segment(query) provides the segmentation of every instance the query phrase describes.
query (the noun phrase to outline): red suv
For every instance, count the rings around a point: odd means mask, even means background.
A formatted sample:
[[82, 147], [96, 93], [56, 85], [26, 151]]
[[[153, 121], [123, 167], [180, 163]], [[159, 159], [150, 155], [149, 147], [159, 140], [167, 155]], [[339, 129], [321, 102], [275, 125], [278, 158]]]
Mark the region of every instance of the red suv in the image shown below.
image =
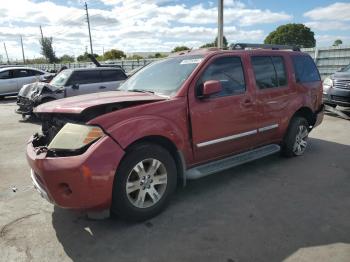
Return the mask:
[[299, 51], [269, 50], [262, 46], [258, 49], [237, 50], [203, 49], [181, 53], [153, 63], [140, 70], [123, 84], [119, 91], [100, 93], [68, 98], [44, 104], [38, 107], [35, 112], [42, 120], [42, 134], [36, 134], [30, 140], [27, 147], [27, 158], [32, 170], [31, 176], [35, 186], [42, 196], [60, 207], [88, 211], [111, 211], [124, 219], [143, 220], [154, 216], [165, 207], [178, 184], [185, 185], [187, 180], [198, 178], [281, 151], [284, 156], [298, 156], [303, 154], [307, 146], [307, 138], [310, 131], [323, 120], [322, 87], [318, 71], [311, 57]]

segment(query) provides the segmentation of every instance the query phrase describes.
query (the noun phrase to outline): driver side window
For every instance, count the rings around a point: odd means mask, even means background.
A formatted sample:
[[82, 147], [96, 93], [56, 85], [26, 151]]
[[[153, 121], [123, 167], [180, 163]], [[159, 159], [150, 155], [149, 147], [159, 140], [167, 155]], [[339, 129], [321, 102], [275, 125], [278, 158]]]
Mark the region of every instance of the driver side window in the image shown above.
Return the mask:
[[196, 88], [197, 96], [202, 96], [201, 91], [203, 90], [203, 86], [204, 82], [211, 80], [217, 80], [221, 82], [222, 88], [221, 92], [211, 96], [212, 97], [221, 97], [234, 95], [241, 94], [245, 92], [246, 88], [243, 70], [241, 59], [240, 57], [221, 57], [213, 61], [206, 69], [197, 83]]

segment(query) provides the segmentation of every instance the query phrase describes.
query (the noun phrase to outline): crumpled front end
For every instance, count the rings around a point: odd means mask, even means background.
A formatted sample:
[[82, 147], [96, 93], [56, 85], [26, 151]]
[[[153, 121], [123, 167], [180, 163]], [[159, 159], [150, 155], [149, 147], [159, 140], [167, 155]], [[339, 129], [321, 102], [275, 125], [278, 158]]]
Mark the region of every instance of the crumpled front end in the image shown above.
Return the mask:
[[[33, 109], [44, 101], [45, 101], [45, 98], [50, 97], [55, 100], [58, 93], [63, 93], [63, 91], [53, 87], [46, 83], [37, 82], [30, 84], [24, 85], [19, 92], [17, 99], [17, 105], [20, 107], [16, 111], [16, 113], [24, 115], [30, 115], [33, 113]], [[63, 98], [62, 94], [59, 98]]]
[[45, 135], [35, 135], [28, 141], [26, 154], [28, 162], [31, 168], [31, 176], [34, 186], [41, 196], [51, 203], [63, 208], [79, 210], [94, 211], [109, 210], [111, 203], [114, 177], [120, 161], [124, 154], [123, 149], [110, 137], [105, 133], [101, 138], [91, 144], [82, 151], [73, 152], [69, 151], [58, 154], [51, 151], [48, 145], [51, 141], [51, 138]]

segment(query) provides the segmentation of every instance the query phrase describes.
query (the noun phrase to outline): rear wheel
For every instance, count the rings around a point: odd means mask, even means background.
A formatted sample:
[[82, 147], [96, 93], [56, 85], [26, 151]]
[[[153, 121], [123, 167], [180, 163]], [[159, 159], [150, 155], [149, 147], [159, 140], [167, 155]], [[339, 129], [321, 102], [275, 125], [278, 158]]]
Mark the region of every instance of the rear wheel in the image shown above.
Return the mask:
[[170, 153], [162, 147], [154, 144], [144, 143], [133, 147], [126, 155], [116, 173], [113, 191], [112, 212], [123, 219], [135, 221], [140, 221], [145, 220], [154, 216], [161, 212], [169, 202], [170, 198], [176, 187], [176, 167], [175, 162]]
[[283, 142], [282, 150], [282, 154], [287, 157], [298, 156], [303, 155], [307, 147], [308, 142], [309, 126], [308, 122], [305, 118], [301, 117], [294, 117], [291, 121], [286, 135]]

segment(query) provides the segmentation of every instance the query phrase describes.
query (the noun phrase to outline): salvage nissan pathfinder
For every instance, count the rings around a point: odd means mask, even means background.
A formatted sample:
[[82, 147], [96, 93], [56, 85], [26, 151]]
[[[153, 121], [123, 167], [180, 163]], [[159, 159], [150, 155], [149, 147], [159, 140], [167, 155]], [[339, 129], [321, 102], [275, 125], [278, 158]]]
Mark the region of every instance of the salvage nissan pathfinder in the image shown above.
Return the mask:
[[35, 113], [42, 121], [42, 134], [34, 134], [27, 146], [27, 159], [31, 168], [31, 175], [35, 188], [49, 201], [60, 207], [91, 212], [107, 210], [125, 219], [134, 220], [145, 220], [157, 214], [165, 207], [178, 184], [185, 185], [188, 179], [195, 179], [278, 152], [289, 157], [302, 155], [307, 147], [309, 132], [323, 120], [322, 87], [318, 70], [310, 56], [297, 50], [285, 50], [280, 46], [239, 44], [226, 51], [214, 48], [186, 51], [158, 61], [140, 70], [123, 84], [120, 90], [68, 98], [43, 104], [36, 108]]

